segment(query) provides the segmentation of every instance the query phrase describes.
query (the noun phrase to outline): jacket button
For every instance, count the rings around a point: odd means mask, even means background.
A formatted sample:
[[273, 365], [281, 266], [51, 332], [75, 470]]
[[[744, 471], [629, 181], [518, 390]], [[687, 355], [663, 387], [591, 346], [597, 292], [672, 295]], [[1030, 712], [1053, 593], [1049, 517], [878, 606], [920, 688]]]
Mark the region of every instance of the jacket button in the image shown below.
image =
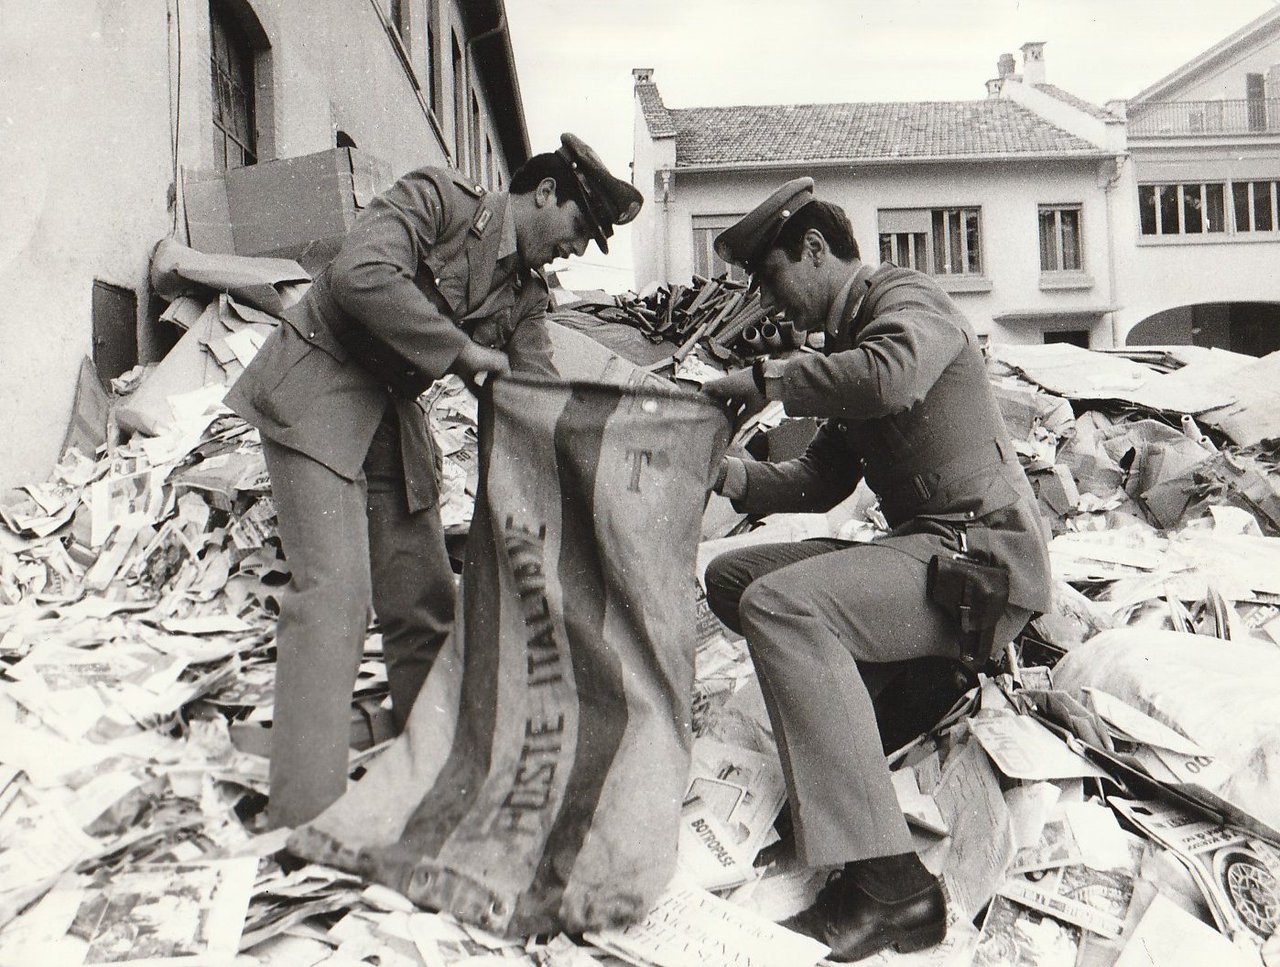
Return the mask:
[[440, 277], [435, 277], [434, 279], [434, 283], [438, 286], [440, 285], [441, 281]]
[[976, 516], [976, 512], [971, 510], [967, 512], [967, 514], [968, 518], [972, 519]]
[[314, 330], [309, 333], [309, 338], [315, 338], [317, 334]]

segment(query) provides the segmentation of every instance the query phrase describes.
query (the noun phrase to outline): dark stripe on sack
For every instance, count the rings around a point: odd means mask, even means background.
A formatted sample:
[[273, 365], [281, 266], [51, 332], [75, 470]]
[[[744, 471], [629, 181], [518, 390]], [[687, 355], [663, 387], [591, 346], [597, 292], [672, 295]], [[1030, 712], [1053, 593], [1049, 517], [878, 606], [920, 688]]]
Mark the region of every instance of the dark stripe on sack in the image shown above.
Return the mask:
[[436, 856], [452, 832], [477, 803], [490, 768], [496, 727], [499, 666], [499, 588], [495, 579], [501, 535], [495, 533], [488, 495], [488, 475], [495, 433], [495, 416], [491, 390], [480, 393], [478, 414], [479, 485], [463, 570], [465, 635], [457, 728], [451, 750], [436, 780], [410, 818], [395, 849], [412, 862], [423, 855]]
[[623, 397], [616, 390], [576, 385], [555, 429], [554, 443], [560, 490], [562, 529], [559, 568], [565, 624], [579, 702], [576, 754], [568, 784], [532, 884], [521, 899], [512, 926], [516, 927], [524, 915], [532, 914], [535, 921], [543, 921], [558, 908], [585, 838], [591, 826], [598, 802], [628, 722], [621, 661], [603, 639], [606, 594], [604, 570], [595, 523], [594, 495], [605, 426]]

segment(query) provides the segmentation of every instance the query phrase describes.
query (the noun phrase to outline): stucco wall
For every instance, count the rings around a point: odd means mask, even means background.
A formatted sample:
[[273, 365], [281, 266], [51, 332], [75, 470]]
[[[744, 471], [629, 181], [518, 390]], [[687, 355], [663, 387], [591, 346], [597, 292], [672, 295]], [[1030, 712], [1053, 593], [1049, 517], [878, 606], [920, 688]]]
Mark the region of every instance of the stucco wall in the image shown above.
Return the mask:
[[[181, 167], [208, 167], [212, 161], [208, 0], [69, 0], [58, 4], [0, 0], [0, 91], [21, 93], [6, 98], [0, 122], [7, 165], [0, 192], [5, 227], [0, 238], [0, 410], [0, 488], [44, 478], [54, 461], [69, 418], [79, 360], [92, 353], [91, 295], [94, 278], [137, 292], [139, 356], [145, 362], [159, 351], [146, 273], [155, 242], [173, 233], [185, 241], [183, 221], [174, 214], [173, 106], [179, 107], [178, 162]], [[248, 0], [271, 46], [262, 67], [270, 80], [260, 105], [271, 120], [263, 160], [329, 149], [339, 128], [397, 172], [447, 159], [444, 143], [425, 115], [373, 6], [366, 0]], [[506, 181], [509, 171], [491, 126], [483, 85], [476, 84], [482, 112]], [[446, 59], [443, 72], [445, 115], [452, 113], [451, 73]], [[460, 23], [459, 7], [448, 4], [449, 18]], [[440, 48], [448, 56], [448, 32], [443, 30]], [[176, 67], [181, 33], [181, 73]]]
[[[813, 175], [819, 196], [840, 204], [849, 214], [865, 260], [878, 261], [878, 211], [882, 209], [981, 206], [983, 263], [990, 291], [952, 293], [978, 330], [1002, 342], [1040, 342], [1043, 325], [1026, 323], [1002, 325], [991, 317], [1010, 312], [1105, 305], [1109, 303], [1106, 206], [1096, 160], [1078, 161], [871, 166], [854, 171], [844, 168], [779, 170], [733, 174], [677, 172], [670, 202], [671, 238], [671, 270], [668, 282], [684, 282], [692, 272], [692, 216], [697, 215], [738, 215], [746, 212], [784, 180], [803, 174]], [[1040, 288], [1038, 204], [1077, 203], [1082, 203], [1084, 270], [1093, 280], [1086, 289], [1044, 291]], [[1110, 344], [1110, 327], [1098, 322], [1098, 345]], [[1083, 322], [1075, 321], [1057, 328], [1087, 328]], [[637, 278], [638, 286], [659, 277], [655, 274]], [[661, 218], [661, 205], [655, 205], [649, 219]]]
[[165, 197], [173, 179], [168, 103], [167, 30], [164, 3], [75, 2], [37, 5], [20, 0], [0, 0], [0, 90], [23, 92], [20, 97], [6, 97], [3, 121], [7, 165], [0, 191], [5, 227], [0, 234], [0, 345], [0, 486], [41, 478], [54, 461], [66, 428], [80, 359], [92, 352], [91, 295], [95, 277], [138, 292], [143, 306], [148, 255], [155, 242], [169, 233], [173, 222]]
[[[1149, 317], [1177, 307], [1234, 302], [1280, 302], [1280, 233], [1236, 233], [1145, 236], [1140, 233], [1137, 185], [1141, 183], [1197, 183], [1280, 179], [1280, 136], [1273, 130], [1240, 134], [1207, 134], [1191, 137], [1131, 137], [1131, 160], [1118, 196], [1115, 235], [1121, 285], [1118, 327], [1122, 335]], [[1266, 73], [1280, 62], [1280, 40], [1274, 29], [1259, 35], [1233, 55], [1153, 93], [1154, 100], [1238, 100], [1246, 98], [1246, 73]], [[1267, 90], [1269, 97], [1280, 97], [1280, 90]], [[1171, 340], [1182, 330], [1170, 328]]]
[[[1260, 47], [1252, 47], [1224, 60], [1173, 93], [1155, 95], [1159, 99], [1196, 100], [1224, 100], [1244, 99], [1247, 95], [1245, 74], [1250, 73], [1266, 74], [1274, 66], [1280, 64], [1280, 37]], [[1267, 90], [1267, 97], [1280, 97], [1280, 92]]]

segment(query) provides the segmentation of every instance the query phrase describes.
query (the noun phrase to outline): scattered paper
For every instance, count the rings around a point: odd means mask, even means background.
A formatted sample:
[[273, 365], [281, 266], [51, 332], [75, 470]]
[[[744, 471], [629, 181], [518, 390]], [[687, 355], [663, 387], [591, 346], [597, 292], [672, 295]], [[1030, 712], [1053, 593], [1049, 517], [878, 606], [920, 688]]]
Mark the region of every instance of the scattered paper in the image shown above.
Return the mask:
[[644, 919], [635, 925], [618, 930], [588, 932], [585, 936], [589, 942], [632, 963], [672, 967], [802, 967], [818, 962], [830, 949], [817, 941], [750, 914], [735, 905], [696, 888], [673, 884]]
[[1002, 773], [1010, 778], [1026, 781], [1050, 780], [1105, 775], [1105, 773], [1082, 756], [1072, 751], [1061, 739], [1031, 717], [1005, 712], [978, 715], [969, 724], [978, 741]]
[[968, 920], [976, 916], [1002, 882], [1013, 851], [1009, 814], [1000, 790], [999, 780], [977, 742], [967, 742], [954, 752], [945, 764], [933, 796], [950, 831], [949, 850], [942, 868], [942, 876], [951, 902]]
[[1115, 967], [1181, 967], [1193, 964], [1220, 967], [1257, 967], [1258, 961], [1210, 926], [1195, 918], [1171, 901], [1157, 894], [1142, 916], [1115, 963]]

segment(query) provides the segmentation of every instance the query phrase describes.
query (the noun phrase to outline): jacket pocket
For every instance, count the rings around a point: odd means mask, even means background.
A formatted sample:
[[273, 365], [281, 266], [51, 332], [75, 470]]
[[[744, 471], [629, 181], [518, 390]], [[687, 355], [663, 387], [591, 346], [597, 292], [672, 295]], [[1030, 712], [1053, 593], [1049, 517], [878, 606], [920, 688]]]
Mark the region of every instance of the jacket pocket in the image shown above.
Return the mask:
[[266, 417], [280, 426], [292, 426], [307, 412], [316, 395], [325, 392], [343, 365], [321, 348], [314, 346], [296, 333], [282, 331], [282, 344], [279, 352], [271, 358], [251, 397], [253, 404]]

